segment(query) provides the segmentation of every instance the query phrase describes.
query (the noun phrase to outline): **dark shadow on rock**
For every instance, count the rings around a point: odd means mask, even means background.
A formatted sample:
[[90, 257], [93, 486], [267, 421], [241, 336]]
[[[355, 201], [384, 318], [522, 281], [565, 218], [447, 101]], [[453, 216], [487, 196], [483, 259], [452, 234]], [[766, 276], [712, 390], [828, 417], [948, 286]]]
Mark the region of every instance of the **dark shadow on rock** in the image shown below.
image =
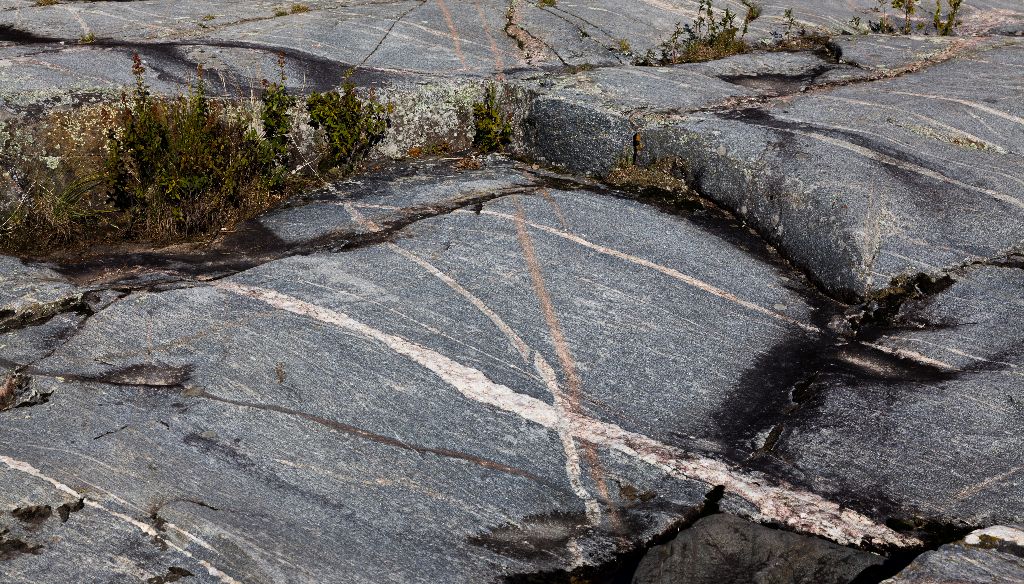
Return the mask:
[[883, 562], [883, 558], [870, 553], [843, 547], [821, 539], [768, 528], [730, 515], [720, 514], [703, 518], [671, 542], [651, 549], [639, 565], [632, 584], [745, 584], [752, 582], [767, 584], [847, 584], [869, 567]]

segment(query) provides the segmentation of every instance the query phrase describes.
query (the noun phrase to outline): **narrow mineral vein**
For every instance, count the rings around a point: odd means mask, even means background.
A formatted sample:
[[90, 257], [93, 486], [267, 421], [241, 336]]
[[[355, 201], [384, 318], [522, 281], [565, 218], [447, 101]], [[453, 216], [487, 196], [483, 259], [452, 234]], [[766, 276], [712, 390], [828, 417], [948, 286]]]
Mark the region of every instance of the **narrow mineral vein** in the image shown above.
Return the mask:
[[[547, 287], [536, 251], [525, 225], [525, 212], [521, 200], [517, 200], [516, 230], [525, 263], [530, 276], [534, 294], [539, 304], [567, 385], [567, 392], [558, 391], [557, 384], [551, 384], [553, 397], [564, 420], [567, 416], [571, 426], [562, 430], [572, 432], [571, 423], [580, 412], [580, 403], [582, 396], [582, 381]], [[617, 531], [621, 529], [622, 520], [610, 494], [600, 459], [593, 445], [589, 443], [583, 443], [582, 449], [602, 502], [611, 509], [610, 517], [613, 526]], [[545, 363], [549, 373], [544, 377], [553, 381], [555, 378], [550, 366]], [[595, 507], [590, 509], [591, 521], [597, 521], [598, 517]]]
[[423, 454], [432, 454], [443, 457], [466, 461], [481, 467], [511, 475], [523, 477], [536, 482], [545, 483], [544, 479], [530, 472], [480, 457], [448, 449], [428, 447], [412, 444], [393, 438], [381, 435], [347, 424], [312, 414], [277, 405], [243, 401], [219, 396], [200, 390], [190, 395], [237, 406], [280, 413], [299, 417], [339, 432], [349, 434], [374, 442]]
[[[573, 234], [547, 226], [526, 221], [526, 226], [548, 233], [609, 256], [652, 269], [695, 288], [750, 310], [798, 327], [808, 332], [817, 333], [823, 332], [820, 328], [745, 300], [728, 291], [672, 268], [611, 248], [595, 243]], [[486, 209], [480, 213], [512, 222], [517, 220], [515, 216]], [[355, 207], [392, 209], [392, 207], [382, 205], [356, 204]]]
[[[172, 549], [202, 566], [211, 575], [224, 584], [242, 584], [239, 581], [217, 568], [207, 561], [197, 557], [186, 549], [165, 538], [152, 526], [123, 513], [111, 509], [99, 502], [61, 482], [45, 474], [27, 462], [20, 461], [4, 455], [0, 455], [0, 461], [11, 470], [29, 475], [48, 483], [58, 490], [83, 501], [85, 505], [103, 512], [139, 530], [150, 537], [158, 539]], [[214, 551], [212, 547], [200, 538], [183, 530], [179, 527], [166, 522], [165, 527], [171, 528], [185, 536], [192, 541], [209, 550]]]

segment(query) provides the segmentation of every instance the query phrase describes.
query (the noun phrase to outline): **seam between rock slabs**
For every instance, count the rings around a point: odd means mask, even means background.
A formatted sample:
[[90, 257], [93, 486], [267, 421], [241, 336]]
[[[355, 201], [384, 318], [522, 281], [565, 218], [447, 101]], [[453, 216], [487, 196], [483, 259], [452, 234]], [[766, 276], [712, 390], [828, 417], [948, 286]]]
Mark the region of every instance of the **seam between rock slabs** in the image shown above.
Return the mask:
[[[829, 81], [809, 84], [800, 90], [776, 95], [753, 95], [729, 97], [716, 104], [675, 112], [672, 116], [684, 116], [696, 113], [710, 113], [733, 110], [785, 101], [795, 96], [827, 91], [844, 87], [871, 83], [899, 78], [943, 64], [967, 53], [969, 49], [976, 47], [984, 41], [986, 37], [978, 37], [970, 40], [958, 39], [938, 55], [895, 68], [877, 71], [873, 74], [851, 79]], [[850, 65], [864, 71], [872, 72], [858, 65]]]
[[[405, 229], [421, 221], [445, 215], [493, 200], [512, 195], [530, 195], [536, 192], [538, 186], [529, 183], [501, 189], [477, 191], [441, 202], [394, 209], [400, 213], [381, 221], [381, 230], [374, 232], [362, 232], [348, 229], [330, 232], [299, 243], [271, 242], [267, 248], [253, 253], [251, 245], [224, 239], [207, 246], [179, 253], [146, 252], [130, 255], [108, 254], [73, 264], [59, 264], [55, 269], [75, 281], [106, 289], [149, 289], [160, 286], [177, 284], [188, 285], [219, 280], [276, 261], [323, 252], [340, 253], [387, 243]], [[146, 280], [140, 285], [133, 284], [139, 275], [163, 274], [159, 281]], [[119, 270], [132, 270], [132, 274], [106, 279], [103, 273]]]

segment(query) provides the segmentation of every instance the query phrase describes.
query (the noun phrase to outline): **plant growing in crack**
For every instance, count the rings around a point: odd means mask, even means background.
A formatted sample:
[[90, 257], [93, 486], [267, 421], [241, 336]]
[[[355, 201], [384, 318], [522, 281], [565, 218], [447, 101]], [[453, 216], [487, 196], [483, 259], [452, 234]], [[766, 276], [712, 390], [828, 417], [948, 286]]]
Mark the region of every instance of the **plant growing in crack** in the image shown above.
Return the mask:
[[487, 153], [504, 150], [511, 140], [512, 134], [512, 127], [507, 117], [502, 114], [497, 95], [497, 86], [492, 83], [486, 87], [483, 100], [473, 105], [475, 131], [473, 145], [478, 151]]
[[282, 168], [288, 165], [289, 136], [293, 122], [291, 112], [296, 103], [296, 99], [288, 93], [286, 88], [285, 59], [283, 54], [278, 56], [278, 65], [280, 73], [279, 81], [273, 83], [263, 79], [262, 85], [264, 90], [263, 105], [260, 116], [267, 146], [273, 154], [276, 163]]
[[904, 22], [902, 28], [900, 29], [903, 34], [910, 34], [913, 30], [913, 19], [916, 14], [918, 0], [892, 0], [892, 5], [895, 10], [902, 10]]
[[390, 123], [388, 115], [391, 108], [378, 102], [372, 94], [366, 100], [358, 95], [355, 84], [349, 79], [345, 81], [340, 91], [332, 91], [325, 93], [312, 93], [307, 100], [307, 109], [310, 117], [309, 124], [315, 129], [322, 130], [326, 144], [326, 151], [318, 165], [322, 171], [350, 172], [371, 148], [382, 140]]
[[[746, 52], [749, 48], [742, 37], [741, 30], [736, 21], [737, 15], [728, 7], [719, 14], [715, 11], [712, 0], [700, 0], [697, 17], [692, 24], [677, 23], [675, 29], [668, 39], [659, 46], [660, 56], [651, 49], [641, 58], [635, 64], [653, 66], [708, 61]], [[759, 11], [748, 9], [747, 15], [741, 29], [746, 30], [751, 20], [759, 15]]]
[[141, 60], [135, 57], [136, 91], [129, 106], [122, 109], [117, 128], [109, 132], [105, 171], [109, 200], [114, 210], [131, 219], [128, 228], [163, 237], [200, 234], [231, 220], [227, 217], [266, 208], [281, 190], [280, 172], [271, 146], [256, 133], [242, 114], [209, 97], [200, 68], [187, 93], [172, 100], [154, 100], [145, 84]]
[[2, 136], [6, 148], [0, 154], [6, 171], [0, 180], [17, 198], [13, 208], [5, 208], [0, 216], [0, 250], [38, 254], [90, 244], [129, 241], [166, 242], [211, 235], [271, 208], [310, 179], [300, 172], [319, 161], [319, 168], [334, 173], [351, 171], [372, 146], [381, 140], [388, 125], [388, 109], [371, 97], [361, 98], [349, 81], [340, 91], [310, 95], [305, 104], [311, 126], [317, 129], [323, 152], [297, 168], [292, 163], [293, 154], [303, 152], [292, 136], [298, 100], [287, 92], [283, 58], [279, 62], [281, 77], [277, 82], [264, 81], [262, 101], [221, 99], [208, 95], [201, 68], [185, 92], [175, 97], [154, 96], [146, 80], [142, 59], [135, 54], [132, 71], [136, 81], [118, 105], [107, 104], [47, 113], [39, 123]]
[[783, 13], [782, 20], [783, 28], [781, 32], [773, 31], [771, 39], [762, 39], [759, 44], [768, 51], [819, 51], [832, 52], [829, 47], [831, 39], [829, 31], [815, 29], [809, 30], [796, 16], [792, 8], [786, 8]]
[[[929, 34], [925, 20], [915, 20], [919, 11], [920, 0], [878, 0], [878, 5], [874, 10], [880, 14], [878, 21], [868, 21], [868, 27], [871, 32], [886, 34], [903, 34], [908, 35], [914, 32]], [[931, 23], [934, 29], [934, 33], [943, 36], [954, 35], [956, 26], [960, 24], [958, 16], [963, 0], [946, 0], [946, 9], [943, 8], [943, 0], [936, 0]], [[890, 6], [902, 16], [902, 25], [898, 26], [894, 25], [887, 10]]]
[[871, 32], [886, 34], [891, 34], [897, 32], [897, 29], [892, 25], [890, 17], [887, 11], [888, 0], [877, 0], [878, 4], [873, 10], [880, 14], [878, 21], [869, 21], [868, 24]]
[[743, 21], [743, 25], [741, 33], [741, 36], [745, 36], [749, 29], [749, 25], [760, 17], [762, 13], [762, 7], [751, 0], [741, 0], [743, 5], [745, 6], [747, 10]]

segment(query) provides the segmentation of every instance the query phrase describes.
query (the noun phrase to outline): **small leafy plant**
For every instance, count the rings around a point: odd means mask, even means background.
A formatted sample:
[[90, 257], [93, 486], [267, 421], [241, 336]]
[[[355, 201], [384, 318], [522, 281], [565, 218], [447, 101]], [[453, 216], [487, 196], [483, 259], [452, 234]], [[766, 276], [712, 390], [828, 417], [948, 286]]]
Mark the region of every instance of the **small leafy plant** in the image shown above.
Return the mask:
[[326, 144], [326, 152], [320, 160], [319, 166], [322, 171], [338, 168], [343, 172], [352, 171], [361, 157], [383, 138], [388, 126], [388, 108], [372, 98], [365, 100], [359, 97], [354, 84], [350, 80], [345, 82], [340, 92], [314, 93], [309, 96], [306, 103], [312, 127], [323, 131]]
[[485, 90], [484, 99], [473, 105], [475, 132], [474, 139], [474, 147], [481, 152], [489, 152], [502, 151], [511, 140], [512, 132], [511, 123], [502, 115], [497, 96], [497, 87], [493, 84], [489, 84]]
[[913, 18], [916, 14], [916, 11], [918, 0], [892, 0], [892, 5], [894, 9], [902, 11], [903, 13], [904, 22], [901, 31], [904, 34], [911, 34], [913, 27]]
[[741, 36], [745, 36], [749, 29], [749, 25], [760, 17], [762, 13], [762, 7], [751, 0], [741, 0], [743, 5], [745, 6], [747, 10], [743, 22]]
[[933, 18], [933, 23], [937, 33], [943, 36], [948, 36], [953, 34], [955, 28], [959, 23], [957, 16], [962, 4], [962, 0], [947, 0], [948, 8], [945, 18], [942, 15], [942, 7], [941, 0], [936, 0], [936, 6]]

